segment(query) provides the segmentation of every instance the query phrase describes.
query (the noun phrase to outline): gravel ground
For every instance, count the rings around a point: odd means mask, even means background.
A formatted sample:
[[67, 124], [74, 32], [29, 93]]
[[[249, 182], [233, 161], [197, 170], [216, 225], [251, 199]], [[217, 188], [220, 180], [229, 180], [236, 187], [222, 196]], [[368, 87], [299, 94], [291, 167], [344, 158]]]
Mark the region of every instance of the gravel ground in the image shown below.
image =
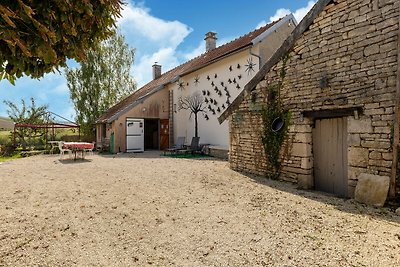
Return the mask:
[[291, 184], [243, 175], [230, 170], [227, 162], [210, 159], [177, 159], [160, 157], [158, 152], [147, 152], [140, 154], [109, 156], [92, 155], [83, 160], [59, 160], [58, 155], [45, 155], [26, 158], [0, 164], [0, 266], [400, 266], [400, 218], [389, 208], [373, 208], [317, 192], [298, 190]]

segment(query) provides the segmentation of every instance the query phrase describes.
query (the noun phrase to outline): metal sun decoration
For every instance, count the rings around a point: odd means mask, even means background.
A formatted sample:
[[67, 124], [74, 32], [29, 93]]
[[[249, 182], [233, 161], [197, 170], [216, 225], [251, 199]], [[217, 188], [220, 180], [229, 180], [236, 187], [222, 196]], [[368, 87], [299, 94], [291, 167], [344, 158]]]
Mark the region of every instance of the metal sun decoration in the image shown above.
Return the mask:
[[183, 90], [185, 89], [185, 85], [183, 81], [179, 81], [177, 82], [178, 88], [178, 89]]
[[245, 64], [246, 68], [246, 72], [247, 72], [249, 76], [252, 73], [250, 72], [255, 72], [254, 68], [256, 65], [257, 64], [253, 63], [253, 61], [251, 57], [247, 59], [247, 64]]

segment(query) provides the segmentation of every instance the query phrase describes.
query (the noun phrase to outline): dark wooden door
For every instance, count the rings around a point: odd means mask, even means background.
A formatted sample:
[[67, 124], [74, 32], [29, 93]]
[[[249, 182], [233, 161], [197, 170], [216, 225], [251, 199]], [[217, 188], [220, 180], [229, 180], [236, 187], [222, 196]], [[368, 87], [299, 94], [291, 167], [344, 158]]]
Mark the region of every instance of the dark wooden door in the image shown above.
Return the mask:
[[169, 147], [169, 120], [167, 119], [160, 119], [160, 150], [163, 150]]
[[347, 124], [347, 117], [342, 118], [320, 119], [315, 120], [315, 127], [313, 131], [313, 142], [314, 164], [314, 181], [316, 190], [332, 193], [336, 195], [346, 197], [347, 195]]

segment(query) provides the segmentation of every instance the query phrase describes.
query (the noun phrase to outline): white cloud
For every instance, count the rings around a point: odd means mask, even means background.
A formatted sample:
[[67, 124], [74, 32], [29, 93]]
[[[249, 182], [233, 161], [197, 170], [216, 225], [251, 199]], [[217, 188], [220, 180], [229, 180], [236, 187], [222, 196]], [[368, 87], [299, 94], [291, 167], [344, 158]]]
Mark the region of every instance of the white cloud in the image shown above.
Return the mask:
[[190, 27], [178, 21], [168, 21], [152, 16], [149, 9], [140, 3], [131, 2], [127, 4], [122, 11], [122, 17], [118, 20], [118, 25], [126, 37], [127, 42], [136, 49], [136, 56], [135, 63], [133, 67], [133, 75], [137, 83], [139, 88], [152, 79], [152, 70], [151, 66], [156, 62], [162, 65], [162, 71], [163, 73], [180, 64], [179, 56], [177, 52], [177, 48], [192, 31]]
[[152, 65], [156, 62], [162, 66], [162, 72], [164, 73], [169, 70], [179, 65], [179, 62], [175, 54], [176, 54], [175, 48], [171, 47], [169, 48], [162, 48], [152, 54], [145, 54], [139, 59], [137, 64], [135, 64], [133, 72], [133, 76], [137, 83], [139, 88], [152, 79]]
[[[271, 17], [269, 22], [272, 22], [277, 20], [291, 13], [293, 13], [294, 16], [298, 23], [299, 23], [312, 7], [315, 5], [316, 1], [308, 1], [307, 6], [305, 7], [300, 8], [292, 12], [291, 10], [285, 8], [281, 8], [277, 10], [275, 14]], [[262, 23], [264, 23], [265, 22], [261, 22], [259, 25]]]
[[141, 35], [147, 39], [151, 40], [153, 42], [158, 42], [162, 45], [173, 46], [179, 45], [183, 40], [183, 39], [193, 30], [186, 25], [178, 21], [167, 21], [154, 17], [149, 14], [150, 10], [144, 6], [128, 3], [121, 12], [122, 16], [118, 21], [118, 25], [126, 31], [132, 33]]
[[291, 13], [291, 11], [289, 9], [281, 8], [277, 10], [275, 14], [271, 17], [270, 18], [270, 22], [276, 21], [277, 20]]

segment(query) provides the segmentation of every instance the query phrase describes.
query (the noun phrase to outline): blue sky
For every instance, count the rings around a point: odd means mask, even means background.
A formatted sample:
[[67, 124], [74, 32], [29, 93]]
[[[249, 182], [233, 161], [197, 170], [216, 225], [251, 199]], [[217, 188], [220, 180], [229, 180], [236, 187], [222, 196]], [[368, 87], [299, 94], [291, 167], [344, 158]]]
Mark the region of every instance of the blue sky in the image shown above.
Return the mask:
[[[258, 27], [275, 20], [289, 13], [293, 13], [298, 21], [306, 14], [316, 1], [306, 0], [282, 0], [278, 1], [262, 0], [245, 1], [241, 0], [220, 1], [212, 0], [193, 1], [173, 0], [164, 1], [160, 0], [152, 0], [136, 1], [126, 0], [127, 4], [122, 12], [122, 16], [117, 23], [120, 30], [124, 35], [130, 47], [136, 49], [135, 62], [132, 71], [132, 75], [140, 87], [151, 80], [151, 67], [155, 61], [162, 65], [162, 71], [164, 72], [204, 52], [205, 48], [204, 39], [205, 33], [209, 31], [217, 32], [217, 45], [223, 44], [251, 31]], [[74, 119], [75, 115], [73, 105], [69, 98], [69, 90], [61, 69], [61, 73], [56, 72], [48, 74], [39, 80], [32, 79], [25, 77], [18, 79], [14, 87], [6, 80], [0, 81], [0, 116], [7, 116], [7, 108], [3, 101], [7, 100], [20, 104], [20, 99], [28, 100], [32, 96], [40, 106], [44, 104], [49, 105], [49, 110], [69, 119]], [[71, 61], [71, 65], [75, 63]]]

